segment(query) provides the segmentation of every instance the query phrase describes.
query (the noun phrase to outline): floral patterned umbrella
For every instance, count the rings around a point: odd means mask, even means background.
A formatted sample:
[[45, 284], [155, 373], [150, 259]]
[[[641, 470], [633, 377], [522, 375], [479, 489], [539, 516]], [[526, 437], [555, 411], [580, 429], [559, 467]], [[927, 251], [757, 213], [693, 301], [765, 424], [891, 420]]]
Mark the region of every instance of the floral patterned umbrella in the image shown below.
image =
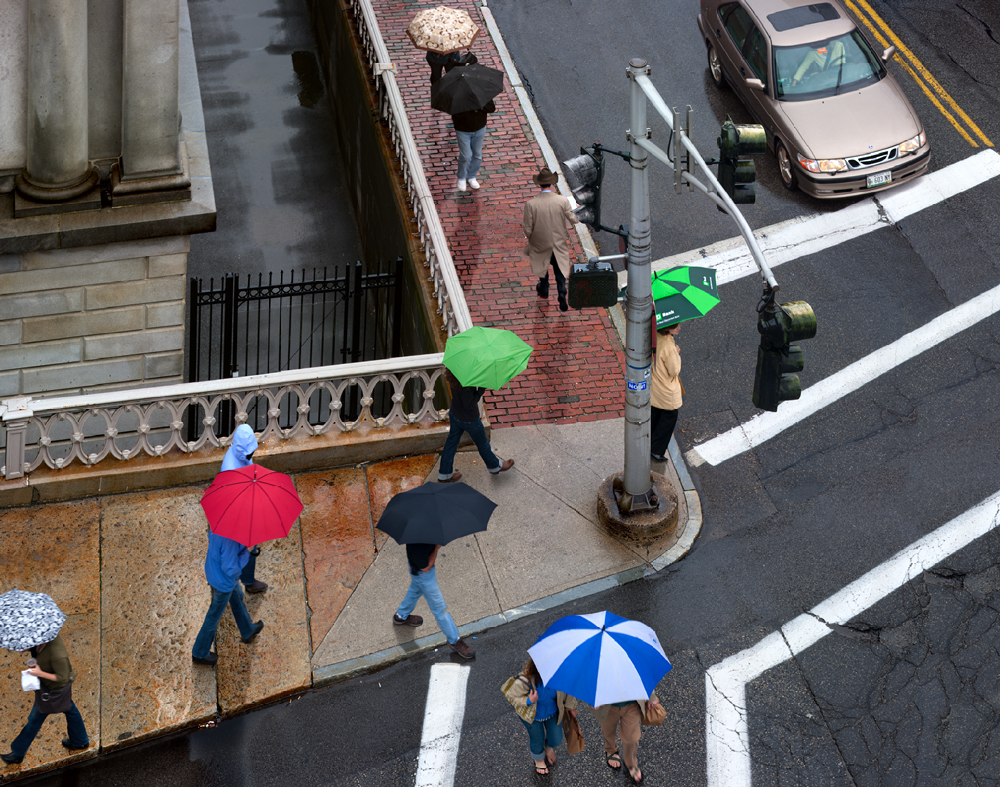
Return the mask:
[[49, 642], [57, 636], [67, 616], [62, 612], [50, 596], [42, 593], [33, 593], [15, 589], [0, 595], [0, 648], [18, 651], [24, 651], [36, 646]]
[[444, 54], [469, 48], [481, 31], [467, 11], [438, 5], [436, 8], [423, 10], [416, 14], [407, 29], [407, 33], [416, 48]]

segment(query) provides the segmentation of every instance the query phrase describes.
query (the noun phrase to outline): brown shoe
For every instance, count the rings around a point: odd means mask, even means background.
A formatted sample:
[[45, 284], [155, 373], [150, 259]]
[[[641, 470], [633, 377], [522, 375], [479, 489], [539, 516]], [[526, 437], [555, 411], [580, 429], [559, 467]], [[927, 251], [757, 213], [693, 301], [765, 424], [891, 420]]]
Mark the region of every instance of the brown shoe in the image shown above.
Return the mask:
[[408, 625], [412, 627], [418, 627], [422, 625], [424, 619], [420, 616], [409, 614], [405, 619], [400, 617], [394, 613], [393, 616], [393, 624], [399, 626]]
[[497, 474], [506, 471], [510, 469], [514, 466], [514, 459], [507, 459], [502, 462], [498, 470], [491, 474]]
[[454, 472], [450, 478], [446, 479], [438, 479], [438, 483], [448, 483], [455, 482], [460, 480], [462, 476], [462, 472]]
[[455, 643], [449, 643], [451, 648], [462, 658], [468, 660], [474, 658], [475, 654], [474, 649], [470, 646], [460, 637]]
[[259, 580], [255, 580], [254, 582], [248, 585], [245, 585], [245, 591], [248, 593], [255, 594], [262, 593], [268, 589], [269, 585]]

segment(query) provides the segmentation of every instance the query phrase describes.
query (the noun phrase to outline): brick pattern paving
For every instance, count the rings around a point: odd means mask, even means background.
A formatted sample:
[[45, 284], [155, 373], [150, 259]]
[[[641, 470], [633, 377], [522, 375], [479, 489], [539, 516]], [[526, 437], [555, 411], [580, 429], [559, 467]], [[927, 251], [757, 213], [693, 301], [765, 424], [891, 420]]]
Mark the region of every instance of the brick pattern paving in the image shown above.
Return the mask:
[[[489, 118], [479, 179], [482, 190], [460, 194], [454, 191], [457, 167], [457, 147], [449, 116], [430, 107], [429, 68], [424, 59], [425, 53], [414, 48], [404, 32], [416, 11], [439, 4], [435, 1], [373, 0], [381, 31], [395, 66], [411, 125], [475, 325], [511, 329], [535, 348], [527, 369], [505, 390], [486, 394], [486, 402], [494, 428], [524, 423], [562, 423], [620, 417], [624, 410], [624, 353], [605, 309], [559, 312], [554, 279], [550, 283], [550, 300], [537, 299], [528, 259], [522, 253], [525, 243], [522, 228], [523, 205], [539, 191], [530, 178], [545, 164], [511, 86], [495, 99], [498, 111]], [[483, 65], [503, 70], [502, 63], [472, 0], [455, 0], [448, 5], [466, 8], [484, 30], [471, 49]], [[586, 259], [577, 241], [573, 243], [572, 256], [579, 261]]]

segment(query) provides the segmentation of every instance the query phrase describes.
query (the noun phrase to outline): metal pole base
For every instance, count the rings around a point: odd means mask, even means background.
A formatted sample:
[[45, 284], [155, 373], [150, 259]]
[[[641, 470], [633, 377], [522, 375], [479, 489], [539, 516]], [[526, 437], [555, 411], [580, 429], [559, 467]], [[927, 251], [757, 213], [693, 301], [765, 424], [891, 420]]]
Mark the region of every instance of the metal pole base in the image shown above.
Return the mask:
[[[673, 533], [677, 525], [679, 512], [678, 492], [669, 478], [653, 471], [649, 477], [650, 489], [640, 498], [632, 494], [629, 501], [624, 500], [623, 472], [605, 478], [598, 491], [597, 509], [598, 519], [611, 536], [615, 538], [648, 546]], [[627, 501], [630, 508], [627, 512], [621, 505]]]
[[632, 495], [625, 491], [623, 477], [616, 477], [613, 482], [612, 488], [620, 514], [657, 510], [659, 501], [655, 485], [651, 485], [647, 491], [639, 495]]

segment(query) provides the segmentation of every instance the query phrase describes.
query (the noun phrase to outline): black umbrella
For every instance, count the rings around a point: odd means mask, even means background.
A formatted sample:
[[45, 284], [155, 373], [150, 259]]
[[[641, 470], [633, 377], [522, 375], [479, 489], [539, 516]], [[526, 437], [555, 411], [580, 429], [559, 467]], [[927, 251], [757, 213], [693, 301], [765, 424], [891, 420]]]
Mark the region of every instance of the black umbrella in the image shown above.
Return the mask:
[[376, 527], [389, 534], [400, 544], [434, 544], [443, 545], [470, 534], [486, 530], [487, 524], [496, 504], [463, 482], [448, 483], [428, 483], [395, 495], [388, 503]]
[[431, 104], [433, 108], [452, 115], [484, 108], [489, 101], [503, 91], [503, 72], [476, 63], [470, 65], [454, 68], [433, 85], [431, 91]]

